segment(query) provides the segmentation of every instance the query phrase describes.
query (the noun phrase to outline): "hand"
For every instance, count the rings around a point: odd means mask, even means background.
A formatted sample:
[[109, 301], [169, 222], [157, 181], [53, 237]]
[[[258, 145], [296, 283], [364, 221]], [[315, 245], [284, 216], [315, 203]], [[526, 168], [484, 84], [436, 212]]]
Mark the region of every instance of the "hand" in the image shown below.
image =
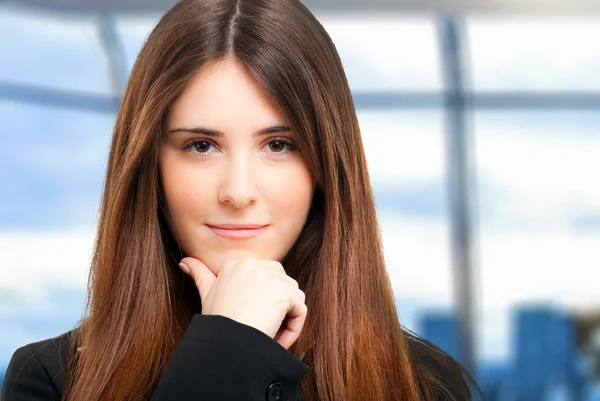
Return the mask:
[[181, 262], [189, 268], [189, 273], [182, 268], [193, 279], [200, 294], [202, 305], [202, 315], [221, 315], [255, 328], [266, 334], [287, 349], [297, 340], [305, 322], [307, 311], [304, 292], [300, 290], [297, 282], [287, 275], [282, 265], [276, 261], [252, 259], [227, 261], [216, 276], [202, 261], [192, 257], [185, 257]]

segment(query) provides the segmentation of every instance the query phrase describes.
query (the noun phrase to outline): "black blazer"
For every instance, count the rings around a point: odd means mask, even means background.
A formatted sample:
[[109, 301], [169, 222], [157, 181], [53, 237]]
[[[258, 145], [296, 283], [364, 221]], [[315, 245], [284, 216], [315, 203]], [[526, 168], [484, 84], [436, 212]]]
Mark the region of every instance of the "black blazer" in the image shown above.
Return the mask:
[[[161, 377], [150, 401], [225, 401], [304, 401], [299, 383], [309, 370], [308, 366], [263, 332], [224, 316], [195, 314]], [[0, 401], [60, 401], [64, 386], [64, 369], [67, 363], [67, 350], [72, 330], [57, 337], [26, 345], [17, 349], [11, 358], [2, 388]], [[429, 366], [439, 378], [443, 378], [446, 373], [433, 366]], [[411, 340], [411, 346], [418, 344]]]
[[[261, 331], [223, 316], [196, 314], [177, 347], [152, 396], [150, 401], [223, 400], [276, 401], [293, 400], [301, 393], [299, 384], [309, 369], [307, 365]], [[57, 337], [26, 345], [16, 350], [10, 360], [3, 384], [0, 400], [5, 401], [59, 401], [64, 387], [64, 368], [67, 363], [67, 349], [72, 330]]]

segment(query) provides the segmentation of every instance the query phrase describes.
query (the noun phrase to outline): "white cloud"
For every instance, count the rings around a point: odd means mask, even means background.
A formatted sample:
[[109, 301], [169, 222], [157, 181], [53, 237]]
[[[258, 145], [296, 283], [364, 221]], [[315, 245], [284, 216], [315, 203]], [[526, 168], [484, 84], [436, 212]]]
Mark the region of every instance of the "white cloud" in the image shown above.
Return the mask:
[[600, 232], [576, 236], [563, 232], [553, 232], [523, 233], [514, 232], [496, 233], [483, 233], [481, 240], [481, 296], [484, 307], [507, 307], [524, 302], [535, 301], [557, 301], [564, 305], [576, 308], [587, 307], [594, 304], [600, 304], [600, 292], [598, 288], [600, 273], [598, 269], [600, 258]]
[[16, 231], [6, 231], [0, 232], [0, 291], [3, 295], [0, 299], [0, 312], [7, 312], [14, 308], [34, 307], [36, 309], [53, 308], [47, 302], [49, 291], [53, 286], [60, 286], [66, 288], [80, 289], [85, 287], [91, 259], [91, 255], [95, 233], [90, 229], [83, 228], [78, 230], [45, 232], [40, 229]]
[[436, 29], [433, 18], [398, 13], [374, 14], [359, 14], [320, 13], [317, 17], [331, 37], [341, 58], [350, 86], [354, 90], [377, 90], [388, 91], [396, 89], [413, 90], [435, 90], [441, 88], [440, 57], [437, 45]]
[[577, 115], [565, 114], [562, 120], [554, 115], [537, 114], [522, 122], [512, 116], [498, 117], [487, 115], [475, 119], [478, 135], [476, 141], [476, 166], [482, 191], [491, 190], [490, 194], [483, 193], [481, 211], [486, 215], [488, 227], [512, 227], [519, 230], [553, 228], [568, 231], [575, 220], [584, 216], [600, 214], [600, 186], [595, 184], [600, 166], [600, 136], [594, 120], [590, 122], [585, 114]]
[[474, 87], [478, 89], [493, 90], [547, 90], [566, 89], [587, 91], [600, 89], [600, 80], [597, 72], [600, 67], [600, 43], [589, 38], [600, 37], [600, 28], [597, 16], [557, 17], [528, 17], [479, 16], [468, 18], [466, 27], [471, 69]]
[[358, 115], [363, 143], [365, 150], [369, 172], [373, 181], [379, 181], [394, 186], [415, 183], [420, 183], [432, 180], [439, 181], [444, 177], [446, 168], [445, 145], [443, 140], [441, 114], [436, 112], [392, 112], [360, 111]]
[[[478, 348], [482, 358], [489, 359], [503, 359], [508, 357], [511, 351], [511, 328], [510, 313], [516, 308], [525, 304], [537, 303], [561, 306], [571, 310], [588, 308], [600, 305], [600, 292], [597, 284], [600, 280], [599, 266], [600, 232], [576, 236], [568, 232], [558, 230], [551, 232], [487, 231], [483, 230], [479, 249], [474, 250], [474, 282], [478, 321]], [[396, 298], [417, 300], [421, 306], [446, 308], [455, 305], [453, 294], [453, 268], [451, 264], [449, 244], [449, 228], [445, 222], [425, 221], [397, 213], [379, 213], [388, 270]], [[412, 317], [408, 316], [409, 325], [413, 325]]]
[[[476, 133], [474, 147], [479, 209], [485, 220], [486, 229], [504, 229], [513, 228], [520, 230], [560, 229], [566, 231], [572, 230], [574, 222], [600, 215], [600, 186], [595, 184], [600, 166], [600, 138], [597, 119], [587, 113], [533, 113], [476, 114], [474, 128]], [[380, 187], [388, 186], [399, 191], [404, 187], [425, 182], [444, 182], [447, 174], [445, 141], [441, 129], [441, 115], [433, 112], [410, 113], [394, 112], [360, 112], [359, 117], [371, 180]]]
[[425, 303], [428, 299], [432, 305], [446, 305], [452, 303], [451, 296], [451, 276], [449, 238], [449, 233], [447, 223], [442, 221], [424, 221], [398, 212], [379, 212], [379, 217], [388, 273], [396, 296], [422, 299]]

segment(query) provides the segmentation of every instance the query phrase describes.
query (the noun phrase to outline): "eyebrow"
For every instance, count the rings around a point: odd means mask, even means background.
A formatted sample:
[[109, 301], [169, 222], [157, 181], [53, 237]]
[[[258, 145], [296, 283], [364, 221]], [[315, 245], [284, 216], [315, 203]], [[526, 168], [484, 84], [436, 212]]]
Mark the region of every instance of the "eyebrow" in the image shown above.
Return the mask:
[[[195, 127], [191, 128], [177, 128], [169, 130], [166, 134], [170, 134], [178, 132], [185, 132], [195, 134], [201, 134], [213, 137], [223, 137], [224, 133], [220, 131], [202, 127]], [[262, 129], [257, 131], [253, 133], [253, 136], [259, 136], [266, 135], [274, 133], [285, 132], [291, 131], [291, 128], [287, 126], [282, 126], [278, 125]]]

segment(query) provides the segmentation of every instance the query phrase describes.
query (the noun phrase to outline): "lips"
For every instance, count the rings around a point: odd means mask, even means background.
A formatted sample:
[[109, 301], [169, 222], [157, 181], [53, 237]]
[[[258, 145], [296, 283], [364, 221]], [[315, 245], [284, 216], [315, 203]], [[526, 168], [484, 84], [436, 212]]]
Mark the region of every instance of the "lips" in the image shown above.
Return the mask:
[[239, 240], [248, 239], [256, 237], [264, 232], [268, 227], [268, 225], [250, 224], [224, 224], [220, 225], [207, 225], [215, 234], [221, 237], [229, 239]]

